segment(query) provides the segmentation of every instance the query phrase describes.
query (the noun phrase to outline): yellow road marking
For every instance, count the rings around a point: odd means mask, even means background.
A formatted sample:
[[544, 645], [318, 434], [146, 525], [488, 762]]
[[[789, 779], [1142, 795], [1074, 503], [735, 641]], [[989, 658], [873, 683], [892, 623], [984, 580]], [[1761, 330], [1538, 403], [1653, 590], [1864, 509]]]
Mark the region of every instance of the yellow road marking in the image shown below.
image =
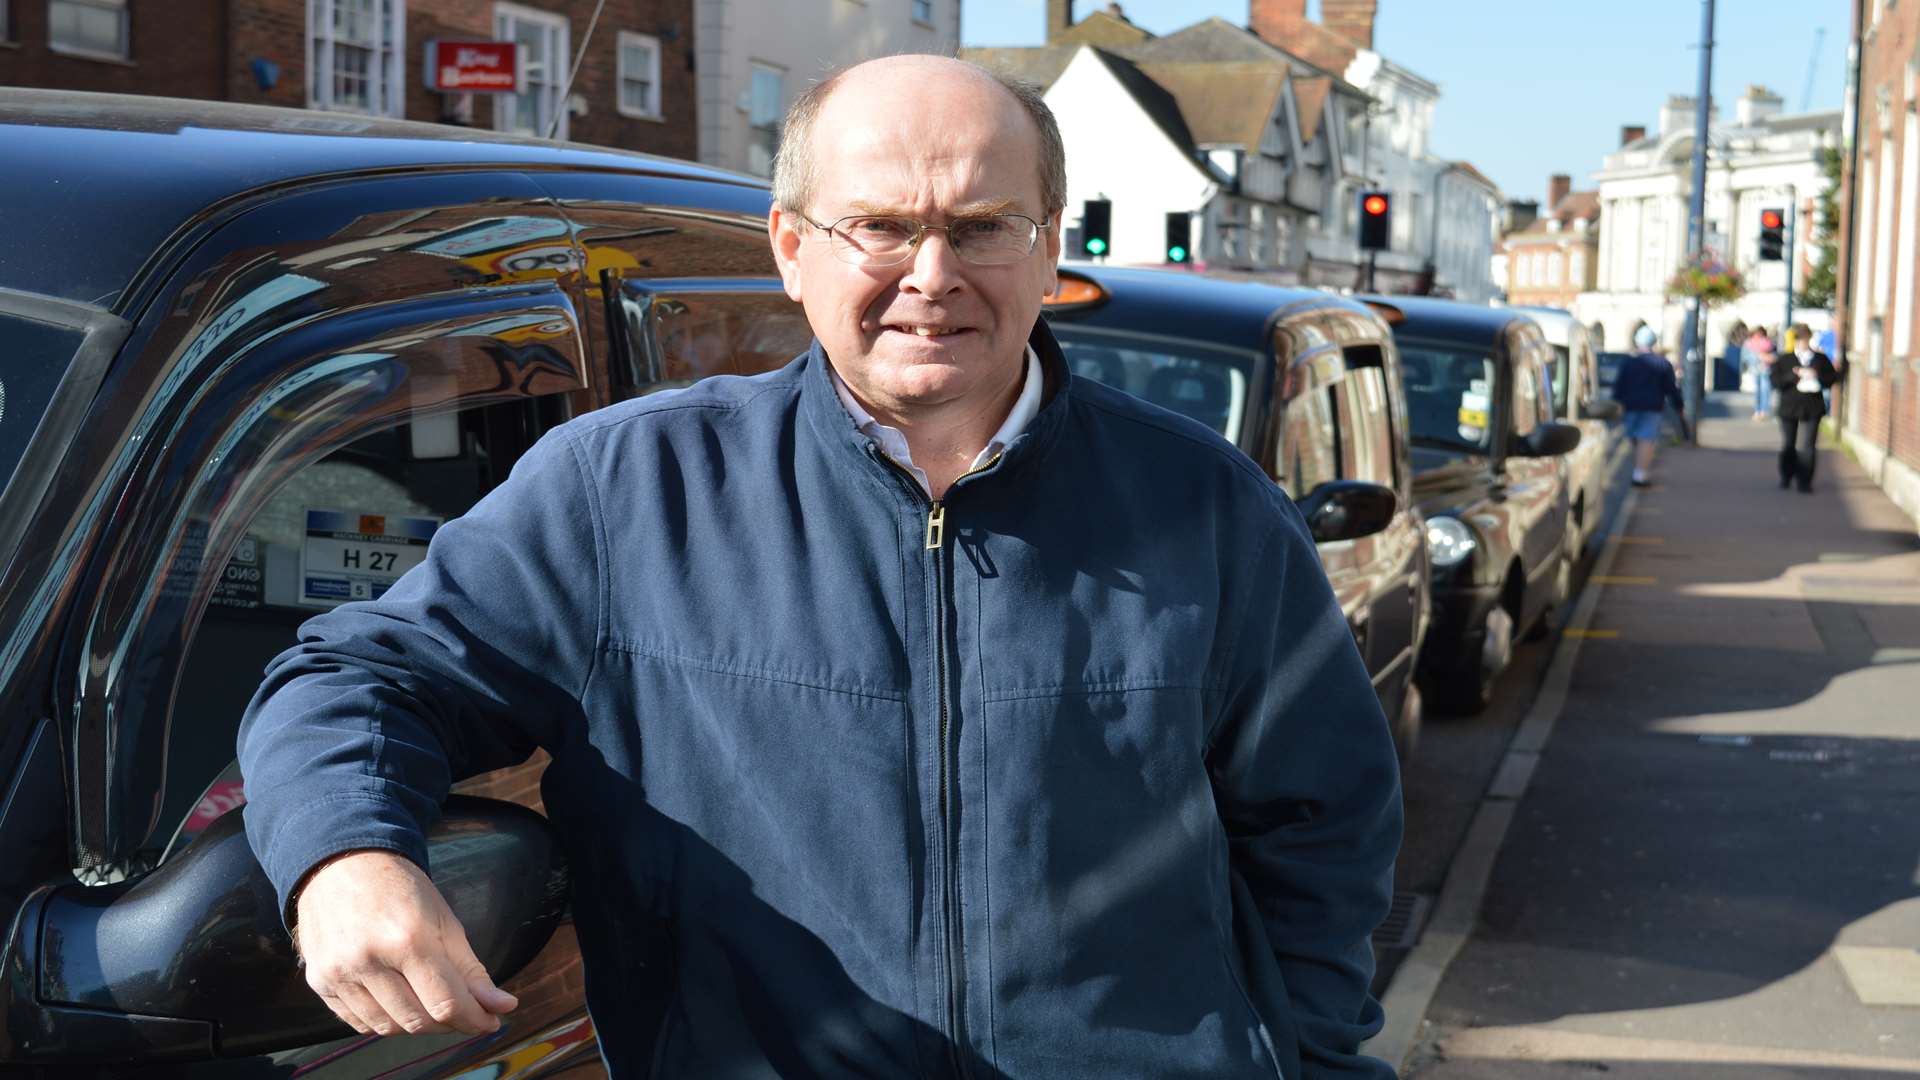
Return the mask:
[[1657, 583], [1657, 578], [1646, 576], [1594, 576], [1591, 580], [1597, 583], [1605, 585], [1652, 585]]
[[1608, 629], [1588, 629], [1568, 628], [1562, 632], [1567, 636], [1586, 639], [1613, 639], [1619, 637], [1619, 631]]
[[1656, 545], [1665, 543], [1665, 538], [1661, 537], [1637, 536], [1622, 536], [1618, 538], [1620, 543], [1625, 544]]

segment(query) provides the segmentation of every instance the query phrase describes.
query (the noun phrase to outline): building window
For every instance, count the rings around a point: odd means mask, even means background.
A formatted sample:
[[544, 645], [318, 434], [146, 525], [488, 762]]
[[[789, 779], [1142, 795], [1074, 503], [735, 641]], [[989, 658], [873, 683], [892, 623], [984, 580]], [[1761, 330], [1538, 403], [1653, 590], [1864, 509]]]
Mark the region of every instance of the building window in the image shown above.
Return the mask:
[[911, 8], [912, 18], [916, 22], [930, 26], [933, 24], [933, 5], [932, 0], [911, 0]]
[[1912, 357], [1920, 337], [1916, 337], [1915, 316], [1915, 278], [1916, 242], [1915, 216], [1920, 210], [1920, 117], [1910, 110], [1905, 116], [1900, 174], [1900, 196], [1897, 215], [1899, 238], [1899, 250], [1893, 298], [1894, 314], [1895, 356]]
[[1563, 258], [1559, 252], [1555, 252], [1549, 257], [1548, 270], [1548, 285], [1559, 288], [1563, 283]]
[[780, 140], [780, 127], [784, 112], [784, 69], [754, 61], [751, 65], [751, 79], [748, 108], [750, 131], [748, 154], [748, 171], [761, 176], [770, 176]]
[[404, 115], [404, 0], [310, 0], [308, 7], [309, 107], [399, 117]]
[[505, 131], [563, 139], [569, 138], [568, 114], [561, 99], [569, 58], [569, 23], [565, 16], [505, 3], [495, 5], [494, 39], [518, 43], [522, 57], [523, 93], [495, 96], [495, 129]]
[[1576, 290], [1584, 290], [1586, 286], [1586, 257], [1584, 251], [1575, 251], [1570, 256], [1570, 287]]
[[[128, 16], [125, 0], [49, 0], [49, 46], [52, 51], [125, 60], [130, 58]], [[9, 36], [3, 31], [11, 30], [0, 17], [0, 39]]]
[[658, 38], [622, 30], [619, 35], [618, 76], [619, 86], [619, 110], [623, 115], [654, 119], [662, 118], [660, 98], [660, 50]]

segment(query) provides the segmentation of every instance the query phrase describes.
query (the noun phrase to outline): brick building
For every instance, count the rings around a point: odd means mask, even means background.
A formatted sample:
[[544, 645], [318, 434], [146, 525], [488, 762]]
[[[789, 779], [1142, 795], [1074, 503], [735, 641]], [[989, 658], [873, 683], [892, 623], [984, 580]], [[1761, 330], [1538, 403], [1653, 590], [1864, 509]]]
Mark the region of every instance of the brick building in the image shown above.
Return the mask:
[[1600, 207], [1597, 191], [1573, 192], [1568, 174], [1550, 176], [1546, 213], [1504, 237], [1503, 246], [1507, 258], [1505, 287], [1508, 303], [1571, 309], [1578, 295], [1596, 285], [1599, 259]]
[[[557, 119], [560, 138], [686, 158], [697, 156], [693, 0], [608, 0], [569, 94], [560, 93], [596, 0], [27, 0], [0, 0], [0, 84], [225, 100], [434, 121], [448, 120], [486, 128], [544, 134]], [[434, 39], [513, 40], [522, 45], [524, 80], [520, 94], [444, 95], [427, 89], [422, 67], [426, 43]]]
[[1860, 461], [1903, 508], [1920, 520], [1920, 303], [1920, 228], [1915, 215], [1920, 212], [1920, 60], [1920, 7], [1883, 0], [1860, 0], [1856, 5], [1855, 46], [1860, 65], [1848, 104], [1847, 130], [1851, 136], [1843, 178], [1838, 293], [1840, 348], [1849, 368], [1840, 411], [1845, 435]]

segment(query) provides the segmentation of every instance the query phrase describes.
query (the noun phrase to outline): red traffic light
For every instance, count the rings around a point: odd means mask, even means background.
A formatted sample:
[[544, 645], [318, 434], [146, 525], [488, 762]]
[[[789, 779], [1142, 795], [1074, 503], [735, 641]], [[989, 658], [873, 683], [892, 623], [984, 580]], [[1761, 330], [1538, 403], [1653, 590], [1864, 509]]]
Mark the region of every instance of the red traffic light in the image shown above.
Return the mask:
[[1769, 229], [1778, 229], [1783, 227], [1784, 221], [1781, 213], [1776, 210], [1766, 210], [1762, 212], [1761, 222], [1763, 227]]
[[1382, 216], [1388, 211], [1388, 201], [1385, 196], [1376, 194], [1367, 197], [1363, 202], [1363, 211], [1370, 216]]

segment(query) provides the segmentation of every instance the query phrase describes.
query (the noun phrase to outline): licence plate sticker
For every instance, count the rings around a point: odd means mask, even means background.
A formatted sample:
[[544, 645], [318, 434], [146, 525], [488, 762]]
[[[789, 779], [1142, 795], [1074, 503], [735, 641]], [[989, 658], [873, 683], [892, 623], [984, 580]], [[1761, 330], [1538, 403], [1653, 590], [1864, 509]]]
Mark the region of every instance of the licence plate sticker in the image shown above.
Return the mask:
[[432, 536], [441, 523], [441, 519], [401, 517], [332, 510], [308, 509], [302, 550], [299, 601], [302, 605], [330, 608], [349, 601], [379, 599], [404, 573], [424, 560]]

